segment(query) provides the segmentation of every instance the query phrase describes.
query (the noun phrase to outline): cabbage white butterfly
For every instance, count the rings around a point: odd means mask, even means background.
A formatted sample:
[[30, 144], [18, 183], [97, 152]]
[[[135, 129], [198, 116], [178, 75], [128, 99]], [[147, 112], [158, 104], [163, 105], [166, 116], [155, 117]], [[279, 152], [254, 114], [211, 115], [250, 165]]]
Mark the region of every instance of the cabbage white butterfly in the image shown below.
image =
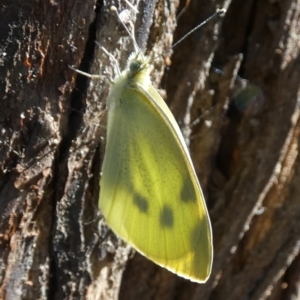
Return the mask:
[[[127, 66], [122, 73], [117, 66], [118, 74], [112, 82], [107, 102], [108, 109], [107, 142], [102, 168], [102, 176], [100, 182], [100, 192], [99, 207], [103, 214], [107, 223], [114, 232], [138, 251], [157, 264], [189, 280], [202, 283], [206, 281], [210, 275], [213, 257], [212, 234], [211, 226], [203, 194], [181, 131], [173, 115], [164, 101], [152, 84], [149, 76], [151, 61], [141, 53], [133, 36], [124, 24], [123, 25], [133, 39], [135, 50], [129, 57]], [[87, 74], [77, 70], [77, 72], [92, 78], [99, 78], [100, 76]], [[103, 47], [104, 52], [115, 60]]]

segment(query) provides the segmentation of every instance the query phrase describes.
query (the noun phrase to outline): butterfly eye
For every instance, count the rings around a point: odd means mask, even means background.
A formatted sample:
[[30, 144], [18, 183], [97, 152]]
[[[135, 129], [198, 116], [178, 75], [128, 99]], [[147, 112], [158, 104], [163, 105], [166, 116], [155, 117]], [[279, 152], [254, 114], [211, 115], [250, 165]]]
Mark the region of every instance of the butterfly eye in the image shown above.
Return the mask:
[[135, 74], [136, 73], [140, 71], [141, 69], [141, 63], [137, 61], [133, 61], [132, 63], [131, 61], [129, 68], [130, 68], [130, 72]]

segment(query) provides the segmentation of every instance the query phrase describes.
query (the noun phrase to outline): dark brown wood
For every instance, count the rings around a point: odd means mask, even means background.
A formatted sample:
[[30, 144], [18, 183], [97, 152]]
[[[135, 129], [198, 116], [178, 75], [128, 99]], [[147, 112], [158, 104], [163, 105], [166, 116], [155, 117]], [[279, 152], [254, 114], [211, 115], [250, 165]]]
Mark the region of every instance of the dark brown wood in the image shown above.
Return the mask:
[[[124, 1], [18, 1], [3, 0], [0, 5], [0, 128], [0, 299], [189, 299], [211, 299], [289, 300], [299, 296], [300, 199], [299, 116], [300, 49], [299, 0], [277, 1], [241, 0], [223, 1], [191, 1], [176, 25], [176, 13], [187, 3], [176, 1], [139, 1], [137, 19]], [[112, 71], [112, 62], [94, 42], [97, 41], [116, 57], [123, 69], [132, 48], [132, 42], [110, 9], [112, 3], [121, 11], [129, 9], [127, 24], [135, 23], [139, 43], [152, 58], [164, 53], [153, 62], [152, 80], [155, 86], [160, 88], [184, 132], [207, 202], [212, 222], [214, 238], [214, 261], [212, 275], [206, 284], [200, 285], [182, 279], [137, 254], [111, 233], [97, 208], [100, 172], [105, 143], [105, 103], [109, 86], [106, 79], [90, 80], [69, 69], [68, 64], [94, 75]], [[217, 18], [195, 33], [171, 51], [167, 51], [172, 43], [224, 5], [229, 9], [224, 17]]]

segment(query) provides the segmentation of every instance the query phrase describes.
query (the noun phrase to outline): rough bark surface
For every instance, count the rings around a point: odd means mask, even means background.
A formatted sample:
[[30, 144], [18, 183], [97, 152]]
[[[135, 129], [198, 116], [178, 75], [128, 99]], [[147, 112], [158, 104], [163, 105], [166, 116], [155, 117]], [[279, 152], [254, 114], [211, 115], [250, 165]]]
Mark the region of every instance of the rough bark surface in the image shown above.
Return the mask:
[[[76, 0], [44, 1], [3, 0], [0, 4], [0, 128], [0, 299], [144, 299], [192, 299], [229, 300], [252, 299], [290, 300], [299, 298], [300, 271], [300, 171], [299, 140], [300, 26], [299, 22], [300, 0], [274, 1], [247, 0], [189, 1], [134, 1], [139, 11], [136, 17], [125, 1]], [[93, 74], [112, 72], [113, 64], [95, 43], [96, 40], [117, 58], [122, 69], [132, 49], [132, 43], [110, 8], [111, 4], [117, 6], [128, 26], [134, 23], [138, 42], [148, 55], [156, 57], [187, 32], [221, 7], [228, 8], [225, 16], [213, 20], [175, 48], [172, 55], [165, 51], [163, 57], [155, 60], [152, 75], [154, 85], [163, 90], [169, 104], [185, 135], [206, 199], [212, 221], [214, 240], [214, 262], [211, 276], [206, 284], [200, 285], [184, 280], [159, 267], [133, 251], [109, 231], [97, 207], [101, 164], [105, 145], [105, 101], [108, 91], [108, 80], [90, 80], [69, 69], [68, 64]], [[176, 23], [176, 15], [186, 4], [187, 9]]]

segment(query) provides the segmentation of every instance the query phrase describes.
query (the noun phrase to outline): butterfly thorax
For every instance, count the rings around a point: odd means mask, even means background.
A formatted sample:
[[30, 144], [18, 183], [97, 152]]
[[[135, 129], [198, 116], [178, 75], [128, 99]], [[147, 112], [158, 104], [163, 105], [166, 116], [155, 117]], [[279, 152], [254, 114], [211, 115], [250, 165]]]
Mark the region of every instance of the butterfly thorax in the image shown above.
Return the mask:
[[149, 74], [150, 72], [149, 59], [140, 53], [134, 53], [129, 57], [126, 69], [117, 77], [114, 79], [110, 93], [108, 99], [108, 106], [110, 107], [116, 105], [117, 101], [122, 98], [122, 92], [126, 89], [137, 89], [138, 85], [146, 86], [151, 83]]

